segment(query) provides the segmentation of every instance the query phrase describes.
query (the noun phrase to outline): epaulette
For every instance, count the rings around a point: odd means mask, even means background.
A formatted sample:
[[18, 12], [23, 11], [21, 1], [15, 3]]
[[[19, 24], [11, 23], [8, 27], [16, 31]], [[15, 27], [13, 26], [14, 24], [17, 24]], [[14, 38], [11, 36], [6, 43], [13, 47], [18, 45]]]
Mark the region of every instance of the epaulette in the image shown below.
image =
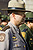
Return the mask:
[[25, 32], [29, 29], [25, 29], [21, 32]]
[[6, 26], [0, 31], [5, 31], [10, 28], [9, 24], [8, 26]]

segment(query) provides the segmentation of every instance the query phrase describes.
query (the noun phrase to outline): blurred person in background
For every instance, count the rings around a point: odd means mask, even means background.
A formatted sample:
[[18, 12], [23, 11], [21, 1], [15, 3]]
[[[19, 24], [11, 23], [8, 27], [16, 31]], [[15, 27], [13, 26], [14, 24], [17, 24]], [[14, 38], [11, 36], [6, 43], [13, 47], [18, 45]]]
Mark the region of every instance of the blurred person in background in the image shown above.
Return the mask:
[[2, 19], [2, 20], [1, 24], [2, 28], [6, 26], [8, 21], [7, 19], [7, 15], [1, 15]]
[[[22, 35], [27, 42], [29, 47], [29, 50], [31, 50], [32, 49], [33, 50], [33, 14], [32, 12], [28, 12], [27, 14], [26, 12], [26, 16], [24, 21], [27, 22], [23, 24], [19, 27], [21, 31], [21, 33]], [[22, 30], [22, 28], [23, 28], [23, 29]]]

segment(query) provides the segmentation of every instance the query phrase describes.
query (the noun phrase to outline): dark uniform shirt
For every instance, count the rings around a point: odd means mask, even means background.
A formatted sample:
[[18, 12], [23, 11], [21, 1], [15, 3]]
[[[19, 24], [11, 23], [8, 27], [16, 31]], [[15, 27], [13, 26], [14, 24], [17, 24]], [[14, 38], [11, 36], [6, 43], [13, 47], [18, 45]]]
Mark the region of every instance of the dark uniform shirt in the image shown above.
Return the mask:
[[[31, 50], [32, 49], [33, 50], [33, 35], [32, 31], [29, 27], [24, 24], [23, 23], [20, 27], [20, 29], [22, 33], [22, 35], [24, 38], [27, 42], [29, 46], [29, 49]], [[22, 30], [22, 28], [23, 28], [23, 29]], [[23, 32], [24, 32], [24, 33], [23, 34]], [[25, 36], [26, 37], [24, 37], [24, 36]]]

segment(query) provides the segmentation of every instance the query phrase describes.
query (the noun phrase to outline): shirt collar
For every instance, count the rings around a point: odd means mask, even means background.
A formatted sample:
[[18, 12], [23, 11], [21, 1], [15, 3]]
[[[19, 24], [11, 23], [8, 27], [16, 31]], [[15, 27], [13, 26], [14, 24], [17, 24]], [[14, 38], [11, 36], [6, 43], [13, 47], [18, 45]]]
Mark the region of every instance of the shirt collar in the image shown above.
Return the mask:
[[19, 29], [16, 27], [18, 26], [16, 26], [11, 22], [9, 22], [8, 24], [11, 28], [11, 24], [17, 31], [18, 33]]

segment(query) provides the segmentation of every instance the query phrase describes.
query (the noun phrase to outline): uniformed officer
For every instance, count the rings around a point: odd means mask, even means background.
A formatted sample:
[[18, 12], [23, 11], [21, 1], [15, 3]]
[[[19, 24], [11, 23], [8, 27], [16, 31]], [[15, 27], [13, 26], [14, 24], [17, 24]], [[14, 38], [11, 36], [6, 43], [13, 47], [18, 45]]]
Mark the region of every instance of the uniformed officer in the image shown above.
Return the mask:
[[[33, 27], [33, 12], [29, 12], [31, 13], [27, 13], [26, 16], [27, 21], [27, 25], [30, 31], [30, 34], [28, 34], [29, 38], [28, 36], [28, 42], [30, 46], [30, 50], [32, 49], [33, 50], [33, 29], [32, 31]], [[28, 18], [28, 16], [29, 16], [29, 17]]]
[[[33, 13], [31, 12], [30, 12], [26, 14], [25, 22], [28, 24], [22, 24], [20, 27], [21, 33], [24, 38], [27, 42], [29, 46], [29, 49], [31, 50], [32, 49], [33, 50], [33, 34], [32, 27], [33, 23], [32, 25], [33, 21], [32, 23], [33, 19]], [[22, 30], [22, 28], [23, 28], [23, 29]]]
[[[24, 16], [24, 12], [27, 11], [25, 9], [24, 6], [23, 6], [24, 2], [22, 3], [22, 5], [18, 2], [16, 0], [14, 1], [14, 0], [12, 0], [8, 3], [8, 9], [10, 13], [10, 22], [8, 23], [8, 25], [3, 28], [2, 31], [6, 32], [4, 33], [0, 31], [1, 33], [0, 33], [1, 36], [0, 36], [0, 42], [1, 44], [0, 44], [0, 50], [30, 50], [28, 49], [28, 46], [25, 40], [24, 39], [21, 35], [20, 33], [20, 31], [18, 27], [21, 22]], [[4, 36], [3, 34], [5, 34]], [[3, 39], [1, 37], [3, 37]], [[3, 45], [3, 47], [1, 45]], [[2, 43], [4, 43], [2, 44]], [[7, 43], [8, 42], [8, 43]], [[3, 48], [3, 49], [2, 49]]]

